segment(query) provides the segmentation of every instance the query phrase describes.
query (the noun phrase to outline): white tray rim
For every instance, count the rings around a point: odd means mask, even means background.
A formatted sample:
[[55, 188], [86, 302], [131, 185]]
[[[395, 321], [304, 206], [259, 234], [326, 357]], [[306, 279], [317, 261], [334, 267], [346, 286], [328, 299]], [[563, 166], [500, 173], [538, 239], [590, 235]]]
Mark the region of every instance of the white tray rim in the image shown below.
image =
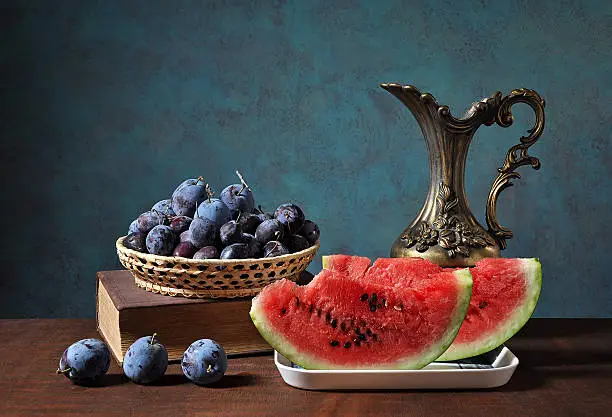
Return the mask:
[[[507, 347], [503, 348], [491, 368], [458, 368], [454, 365], [441, 362], [434, 362], [419, 370], [377, 370], [373, 369], [355, 370], [348, 369], [340, 370], [308, 370], [291, 367], [289, 360], [276, 351], [274, 353], [274, 362], [283, 379], [288, 385], [298, 388], [310, 390], [337, 390], [422, 389], [468, 389], [491, 388], [502, 386], [508, 382], [519, 364], [519, 360]], [[356, 384], [356, 379], [360, 374], [378, 378], [372, 383]]]

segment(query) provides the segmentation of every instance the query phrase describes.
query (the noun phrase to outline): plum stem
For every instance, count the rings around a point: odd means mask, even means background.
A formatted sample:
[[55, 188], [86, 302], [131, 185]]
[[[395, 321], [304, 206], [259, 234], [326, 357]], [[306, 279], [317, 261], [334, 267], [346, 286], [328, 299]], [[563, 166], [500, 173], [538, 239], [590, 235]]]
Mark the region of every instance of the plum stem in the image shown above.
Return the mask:
[[[267, 252], [264, 257], [269, 257], [270, 253], [271, 253], [278, 248], [279, 242], [277, 241], [272, 249]], [[277, 231], [275, 234], [277, 236], [281, 233]]]
[[193, 185], [197, 185], [200, 181], [204, 182], [204, 178], [203, 176], [199, 176], [197, 179], [195, 184]]
[[239, 178], [242, 184], [242, 187], [238, 193], [236, 193], [236, 195], [240, 195], [245, 188], [251, 189], [247, 184], [244, 179], [241, 173], [237, 170], [236, 169], [236, 174]]
[[157, 335], [157, 334], [158, 333], [154, 332], [151, 338], [150, 344], [152, 345], [154, 342], [154, 340]]
[[242, 214], [242, 211], [239, 211], [239, 213], [236, 219], [237, 224]]
[[209, 362], [206, 372], [209, 373], [213, 372], [212, 371], [212, 366]]
[[65, 368], [67, 369], [61, 370], [59, 367], [56, 371], [57, 374], [64, 374], [69, 372], [73, 369], [70, 367]]
[[212, 189], [211, 188], [209, 184], [206, 184], [205, 190], [208, 197], [208, 202], [211, 203], [211, 199], [213, 195]]

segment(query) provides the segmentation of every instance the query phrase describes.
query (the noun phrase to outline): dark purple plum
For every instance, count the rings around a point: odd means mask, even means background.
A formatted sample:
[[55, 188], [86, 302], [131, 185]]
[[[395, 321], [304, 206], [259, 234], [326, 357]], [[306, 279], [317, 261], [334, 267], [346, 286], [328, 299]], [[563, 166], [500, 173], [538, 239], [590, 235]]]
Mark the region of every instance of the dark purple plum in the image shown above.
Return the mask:
[[223, 189], [219, 196], [232, 213], [243, 212], [249, 212], [253, 210], [254, 206], [254, 199], [252, 191], [247, 187], [242, 184], [232, 184]]
[[163, 225], [157, 225], [148, 234], [146, 240], [146, 245], [148, 252], [152, 254], [166, 256], [171, 255], [176, 244], [177, 237], [172, 231], [169, 226]]
[[133, 381], [139, 384], [148, 384], [158, 380], [165, 374], [168, 364], [168, 354], [166, 349], [159, 341], [155, 334], [151, 336], [142, 337], [136, 340], [128, 349], [124, 357], [123, 370], [126, 376]]
[[142, 233], [139, 226], [138, 219], [136, 219], [131, 222], [131, 223], [128, 230], [128, 234], [137, 233]]
[[153, 210], [167, 216], [175, 216], [176, 214], [172, 208], [171, 205], [171, 201], [170, 199], [166, 199], [164, 200], [158, 201], [158, 202], [154, 204], [151, 210]]
[[126, 248], [138, 251], [139, 252], [147, 253], [146, 243], [146, 239], [147, 235], [143, 233], [131, 233], [124, 239], [123, 244]]
[[191, 241], [196, 247], [200, 248], [206, 246], [214, 245], [216, 243], [218, 236], [218, 226], [212, 221], [206, 218], [196, 217], [191, 223], [189, 229]]
[[199, 205], [197, 209], [197, 217], [205, 218], [210, 220], [214, 222], [220, 228], [222, 225], [231, 220], [231, 213], [228, 207], [221, 200], [214, 198], [210, 198], [203, 201]]
[[286, 203], [279, 206], [274, 213], [274, 217], [287, 227], [290, 234], [297, 233], [302, 227], [305, 221], [304, 213], [300, 207], [294, 204], [290, 203]]
[[198, 251], [198, 248], [188, 241], [184, 242], [182, 242], [177, 245], [174, 250], [172, 255], [175, 256], [186, 258], [193, 258], [194, 254]]
[[242, 238], [242, 242], [248, 246], [248, 258], [259, 258], [261, 253], [261, 245], [257, 239], [251, 234], [243, 233]]
[[306, 249], [311, 246], [307, 239], [303, 236], [293, 234], [295, 235], [290, 235], [283, 240], [285, 245], [292, 253], [301, 251]]
[[108, 371], [110, 364], [110, 352], [107, 346], [101, 340], [95, 339], [82, 339], [69, 346], [62, 354], [57, 372], [59, 374], [63, 374], [76, 384], [83, 385], [89, 385], [95, 383]]
[[186, 180], [178, 186], [172, 195], [172, 202], [171, 206], [176, 215], [181, 215], [190, 217], [194, 216], [198, 204], [207, 198], [206, 185], [204, 182], [202, 177]]
[[220, 380], [227, 370], [228, 364], [226, 353], [222, 347], [216, 341], [209, 339], [201, 339], [192, 343], [184, 353], [181, 363], [182, 371], [187, 378], [196, 384], [201, 385], [211, 384]]
[[228, 246], [223, 249], [220, 255], [220, 259], [245, 259], [249, 257], [249, 247], [244, 243], [235, 243]]
[[191, 241], [191, 235], [189, 230], [186, 230], [179, 235], [179, 241], [180, 243], [189, 241], [190, 243]]
[[263, 252], [264, 258], [266, 258], [285, 255], [290, 253], [289, 249], [279, 241], [270, 241], [263, 246]]
[[138, 224], [138, 228], [141, 233], [147, 233], [157, 225], [163, 225], [167, 224], [167, 218], [162, 214], [156, 211], [151, 210], [143, 213], [139, 216], [137, 220]]
[[319, 228], [316, 223], [310, 220], [306, 220], [301, 230], [300, 230], [299, 234], [303, 236], [308, 240], [311, 245], [315, 244], [318, 240], [320, 236]]
[[194, 254], [193, 259], [217, 259], [219, 258], [219, 254], [218, 249], [214, 246], [205, 246], [199, 250]]
[[239, 214], [239, 216], [237, 219], [238, 224], [240, 224], [243, 233], [248, 233], [254, 235], [257, 228], [262, 221], [258, 215], [244, 212]]
[[284, 234], [284, 226], [279, 220], [275, 219], [269, 219], [262, 222], [257, 228], [255, 234], [255, 238], [262, 244], [266, 243], [273, 240], [279, 240], [283, 238]]
[[234, 243], [241, 243], [242, 239], [242, 229], [240, 225], [234, 220], [232, 220], [221, 226], [219, 236], [220, 236], [221, 244], [224, 246], [228, 246]]
[[171, 218], [169, 226], [175, 234], [179, 235], [185, 231], [188, 230], [190, 225], [192, 221], [192, 218], [185, 216], [175, 216]]

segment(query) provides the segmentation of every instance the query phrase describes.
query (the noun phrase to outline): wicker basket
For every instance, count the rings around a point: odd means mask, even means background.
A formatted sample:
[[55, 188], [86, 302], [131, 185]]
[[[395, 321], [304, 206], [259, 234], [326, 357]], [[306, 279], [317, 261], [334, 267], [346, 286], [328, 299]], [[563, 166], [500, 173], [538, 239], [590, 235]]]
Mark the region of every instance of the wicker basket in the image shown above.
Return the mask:
[[138, 286], [149, 291], [165, 295], [204, 298], [232, 298], [254, 296], [266, 285], [283, 278], [295, 281], [311, 262], [319, 248], [319, 242], [309, 248], [299, 252], [276, 257], [253, 259], [222, 260], [218, 259], [200, 260], [147, 254], [126, 248], [123, 244], [124, 236], [115, 241], [119, 259], [123, 266], [131, 272]]

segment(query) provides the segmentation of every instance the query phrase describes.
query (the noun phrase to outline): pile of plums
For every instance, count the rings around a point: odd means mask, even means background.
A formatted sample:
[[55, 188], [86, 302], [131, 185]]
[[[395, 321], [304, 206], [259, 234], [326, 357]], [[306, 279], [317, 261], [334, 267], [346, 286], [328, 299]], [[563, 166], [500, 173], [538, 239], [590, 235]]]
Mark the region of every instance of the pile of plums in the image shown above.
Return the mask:
[[143, 213], [130, 224], [128, 234], [123, 243], [125, 247], [141, 252], [165, 256], [175, 256], [197, 259], [232, 259], [263, 258], [279, 256], [304, 250], [317, 242], [320, 233], [317, 224], [305, 218], [303, 210], [297, 205], [290, 203], [281, 204], [273, 213], [266, 213], [260, 207], [256, 208], [253, 193], [237, 170], [236, 173], [242, 183], [229, 185], [223, 189], [218, 198], [214, 198], [210, 186], [204, 182], [202, 177], [184, 180], [173, 192], [171, 198], [157, 202], [149, 211]]
[[[60, 360], [57, 373], [63, 374], [77, 385], [95, 385], [108, 370], [110, 365], [110, 352], [105, 343], [97, 339], [83, 339], [72, 344], [64, 352]], [[167, 370], [168, 362], [168, 354], [166, 349], [155, 335], [138, 338], [129, 348], [124, 358], [123, 367], [124, 374], [133, 381], [139, 384], [149, 384], [161, 379]], [[219, 381], [226, 372], [228, 365], [226, 353], [218, 343], [210, 339], [201, 339], [192, 343], [184, 353], [181, 364], [183, 373], [189, 380], [199, 385], [206, 385]]]

